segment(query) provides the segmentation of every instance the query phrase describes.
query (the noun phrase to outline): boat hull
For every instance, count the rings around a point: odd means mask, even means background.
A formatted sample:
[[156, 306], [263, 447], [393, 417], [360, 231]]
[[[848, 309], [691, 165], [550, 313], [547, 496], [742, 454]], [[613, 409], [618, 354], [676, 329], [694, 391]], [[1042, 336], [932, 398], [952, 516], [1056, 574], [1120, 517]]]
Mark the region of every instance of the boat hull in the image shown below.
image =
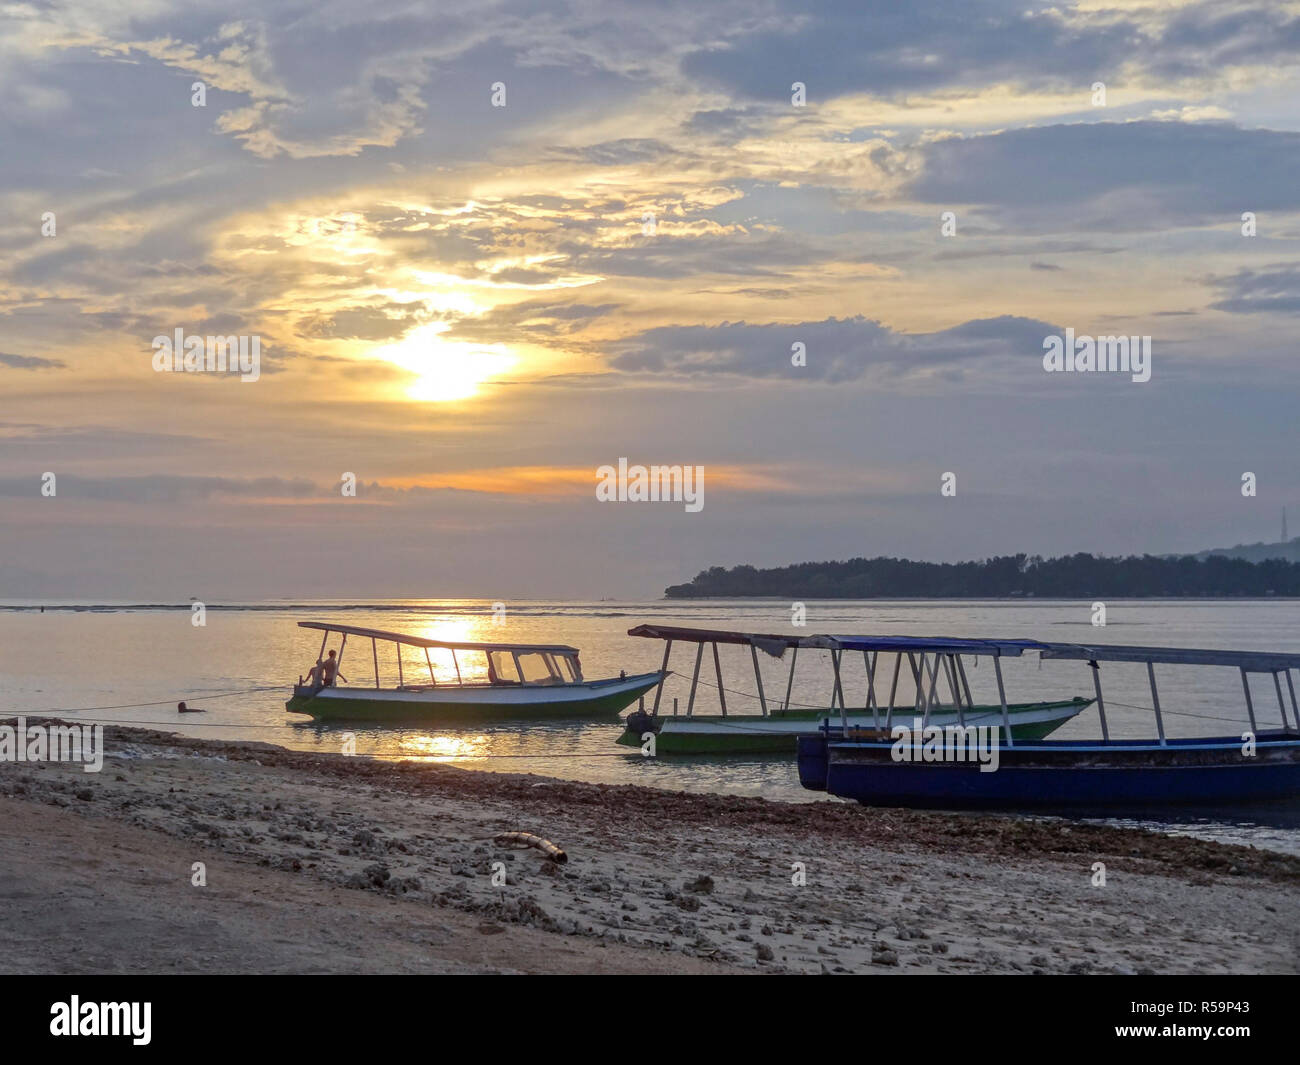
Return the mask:
[[1293, 729], [1258, 733], [1254, 756], [1244, 755], [1241, 737], [1171, 740], [1165, 745], [1144, 741], [1039, 741], [1013, 747], [999, 745], [997, 770], [983, 773], [975, 762], [931, 762], [894, 760], [893, 744], [845, 742], [823, 734], [800, 736], [798, 743], [798, 767], [802, 786], [874, 806], [965, 808], [1078, 807], [1143, 807], [1154, 804], [1214, 805], [1300, 797], [1300, 734]]
[[[759, 715], [719, 715], [661, 716], [657, 722], [637, 720], [637, 714], [629, 715], [627, 726], [617, 742], [625, 746], [640, 747], [645, 730], [656, 731], [655, 755], [795, 754], [798, 737], [817, 727], [826, 718], [840, 722], [839, 710], [816, 709], [785, 712], [777, 711], [766, 717]], [[1008, 706], [1012, 735], [1017, 740], [1041, 739], [1088, 707], [1093, 700], [1077, 698], [1052, 702], [1013, 704]], [[978, 706], [964, 712], [966, 725], [989, 726], [1001, 737], [1001, 707]], [[959, 724], [956, 712], [949, 710], [931, 713], [930, 724], [942, 727]], [[847, 715], [852, 727], [872, 728], [872, 715], [859, 712]], [[911, 725], [915, 717], [909, 712], [906, 716], [895, 713], [893, 723]]]
[[322, 689], [314, 693], [301, 687], [285, 705], [288, 711], [305, 714], [322, 721], [443, 723], [494, 720], [531, 720], [555, 718], [612, 718], [657, 684], [663, 675], [655, 673], [566, 685], [438, 687], [418, 690], [359, 689], [338, 687]]

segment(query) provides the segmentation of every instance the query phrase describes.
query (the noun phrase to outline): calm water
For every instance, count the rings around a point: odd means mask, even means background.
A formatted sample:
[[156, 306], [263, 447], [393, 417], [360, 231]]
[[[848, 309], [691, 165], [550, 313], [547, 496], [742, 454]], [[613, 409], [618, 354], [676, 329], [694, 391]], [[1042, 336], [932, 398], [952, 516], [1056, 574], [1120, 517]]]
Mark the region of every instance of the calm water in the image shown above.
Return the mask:
[[[44, 614], [27, 603], [0, 600], [0, 713], [58, 714], [87, 721], [163, 726], [193, 736], [260, 740], [303, 750], [338, 751], [344, 729], [318, 727], [283, 709], [290, 685], [313, 664], [320, 645], [320, 635], [296, 627], [299, 620], [335, 621], [444, 639], [567, 643], [579, 647], [587, 679], [658, 669], [663, 644], [626, 635], [628, 628], [643, 622], [761, 631], [1025, 637], [1061, 641], [1155, 644], [1300, 652], [1300, 603], [1293, 601], [1111, 601], [1105, 629], [1091, 625], [1091, 603], [1046, 601], [808, 602], [807, 627], [795, 630], [785, 601], [511, 602], [500, 620], [489, 601], [268, 602], [227, 607], [209, 603], [204, 627], [192, 626], [190, 610], [124, 603], [83, 606], [46, 601]], [[446, 761], [468, 768], [531, 772], [579, 780], [754, 795], [797, 801], [826, 801], [799, 788], [792, 759], [647, 760], [614, 744], [621, 727], [603, 722], [459, 729], [355, 728], [358, 754]], [[1161, 702], [1170, 735], [1237, 733], [1247, 724], [1239, 676], [1231, 669], [1167, 666], [1156, 669]], [[1300, 852], [1300, 804], [1223, 814], [1209, 811], [1181, 819], [1179, 829]], [[1120, 663], [1103, 666], [1103, 690], [1112, 737], [1154, 735], [1145, 665]], [[1092, 679], [1084, 662], [1045, 662], [1029, 656], [1005, 663], [1009, 699], [1092, 696]], [[827, 706], [832, 680], [828, 652], [801, 650], [790, 700], [796, 704]], [[730, 712], [757, 710], [756, 685], [748, 649], [727, 647], [720, 650]], [[684, 711], [694, 648], [675, 647], [664, 708], [677, 696]], [[354, 686], [375, 683], [370, 648], [351, 643], [341, 669]], [[774, 702], [784, 699], [790, 662], [761, 656], [765, 694]], [[1251, 683], [1260, 728], [1281, 723], [1275, 692], [1258, 676]], [[846, 655], [845, 695], [863, 705], [866, 685], [862, 661]], [[971, 671], [967, 671], [976, 701], [996, 702], [996, 685], [987, 663]], [[1084, 738], [1100, 734], [1095, 707], [1053, 735]], [[391, 645], [379, 663], [383, 684], [396, 684], [397, 664]], [[716, 689], [701, 685], [696, 710], [717, 711]], [[408, 648], [407, 677], [427, 671], [423, 658]], [[179, 718], [174, 703], [183, 699], [208, 713]], [[714, 681], [709, 654], [700, 675]], [[899, 701], [911, 696], [904, 682]]]

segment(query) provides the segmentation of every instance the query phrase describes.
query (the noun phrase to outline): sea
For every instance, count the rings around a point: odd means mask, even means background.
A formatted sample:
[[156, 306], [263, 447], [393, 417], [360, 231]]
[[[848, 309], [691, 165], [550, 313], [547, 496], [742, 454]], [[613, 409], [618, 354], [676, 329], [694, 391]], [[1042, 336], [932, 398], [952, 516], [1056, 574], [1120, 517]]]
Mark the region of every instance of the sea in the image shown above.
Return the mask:
[[[319, 725], [284, 710], [293, 684], [315, 663], [322, 634], [297, 626], [300, 621], [334, 622], [446, 640], [568, 644], [579, 648], [586, 679], [652, 671], [662, 664], [663, 642], [627, 634], [644, 623], [786, 634], [876, 634], [1020, 638], [1083, 643], [1117, 643], [1300, 652], [1300, 602], [1293, 600], [1110, 600], [1101, 614], [1091, 602], [1022, 599], [861, 601], [691, 600], [511, 601], [410, 599], [175, 603], [0, 600], [0, 714], [153, 727], [196, 737], [261, 741], [306, 751], [339, 752], [350, 735], [358, 756], [446, 763], [467, 769], [528, 773], [581, 781], [753, 796], [795, 802], [839, 802], [800, 788], [793, 757], [649, 758], [614, 743], [622, 727], [613, 721], [515, 723], [441, 728]], [[1240, 675], [1228, 667], [1156, 666], [1160, 704], [1168, 735], [1239, 734], [1249, 727]], [[1300, 854], [1299, 801], [1242, 809], [1126, 810], [1105, 820]], [[1101, 679], [1111, 736], [1139, 738], [1156, 734], [1146, 666], [1106, 662]], [[790, 682], [789, 659], [759, 655], [764, 693], [775, 704], [829, 706], [833, 680], [828, 652], [804, 648]], [[1009, 700], [1093, 696], [1092, 675], [1084, 662], [1040, 660], [1031, 654], [1004, 664]], [[757, 712], [757, 684], [748, 648], [730, 646], [719, 651], [728, 711]], [[695, 663], [694, 645], [677, 644], [660, 712], [685, 712]], [[352, 641], [340, 668], [350, 686], [373, 687], [376, 679], [371, 647]], [[1250, 677], [1259, 728], [1282, 723], [1272, 677]], [[856, 656], [846, 655], [842, 676], [849, 706], [866, 704], [866, 670]], [[718, 712], [718, 686], [711, 653], [705, 653], [694, 710]], [[974, 701], [997, 703], [996, 680], [986, 661], [973, 669], [966, 660]], [[1095, 705], [1052, 735], [1056, 738], [1090, 738], [1101, 734]], [[389, 687], [398, 681], [394, 648], [380, 646], [379, 682]], [[402, 665], [408, 680], [428, 667], [412, 648]], [[179, 700], [205, 713], [179, 715]], [[897, 701], [912, 701], [905, 677]], [[440, 680], [452, 664], [434, 659]]]

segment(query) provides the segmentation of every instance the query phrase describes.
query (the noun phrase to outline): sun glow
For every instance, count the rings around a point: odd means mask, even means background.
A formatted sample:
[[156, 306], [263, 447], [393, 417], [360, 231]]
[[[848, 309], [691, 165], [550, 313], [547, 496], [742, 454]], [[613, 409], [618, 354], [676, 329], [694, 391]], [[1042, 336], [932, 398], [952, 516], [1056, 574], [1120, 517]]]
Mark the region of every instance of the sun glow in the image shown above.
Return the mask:
[[418, 375], [405, 391], [408, 397], [418, 401], [445, 402], [469, 398], [475, 395], [484, 383], [508, 371], [517, 361], [502, 344], [481, 344], [443, 339], [442, 335], [451, 327], [440, 322], [417, 327], [398, 342], [375, 350], [373, 356]]

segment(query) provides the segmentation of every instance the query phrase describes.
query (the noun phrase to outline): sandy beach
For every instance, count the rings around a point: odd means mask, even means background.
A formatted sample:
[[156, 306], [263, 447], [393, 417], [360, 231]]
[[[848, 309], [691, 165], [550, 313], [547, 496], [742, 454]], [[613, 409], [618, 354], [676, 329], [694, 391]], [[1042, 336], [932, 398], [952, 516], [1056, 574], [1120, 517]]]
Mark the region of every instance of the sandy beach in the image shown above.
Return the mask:
[[[0, 763], [0, 896], [5, 908], [0, 954], [8, 973], [464, 972], [845, 973], [1279, 973], [1300, 971], [1300, 858], [1182, 837], [1048, 820], [876, 810], [836, 802], [797, 804], [460, 770], [452, 767], [300, 753], [262, 744], [203, 741], [140, 729], [108, 728], [104, 771], [86, 774], [76, 763]], [[556, 864], [534, 849], [497, 842], [498, 834], [532, 832], [564, 848], [568, 863]], [[195, 862], [203, 863], [206, 885], [193, 884]], [[1105, 864], [1105, 886], [1094, 885], [1098, 862]]]

